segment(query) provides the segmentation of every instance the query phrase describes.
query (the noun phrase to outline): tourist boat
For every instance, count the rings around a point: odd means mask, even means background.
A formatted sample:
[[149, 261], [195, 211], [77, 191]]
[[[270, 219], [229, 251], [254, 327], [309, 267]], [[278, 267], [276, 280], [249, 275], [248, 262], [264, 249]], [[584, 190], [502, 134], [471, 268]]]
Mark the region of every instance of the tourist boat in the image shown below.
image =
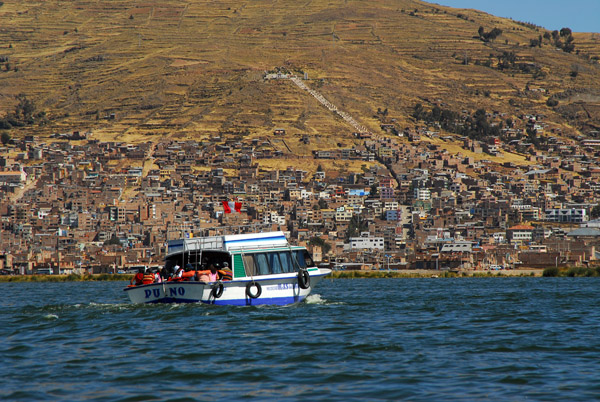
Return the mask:
[[303, 247], [290, 245], [282, 231], [185, 238], [168, 242], [168, 249], [164, 268], [188, 267], [194, 271], [206, 270], [211, 264], [221, 270], [230, 268], [231, 280], [220, 280], [212, 282], [198, 281], [169, 281], [129, 287], [124, 289], [133, 303], [189, 303], [198, 302], [220, 305], [287, 305], [303, 301], [322, 278], [331, 273], [331, 269], [316, 267], [309, 252]]

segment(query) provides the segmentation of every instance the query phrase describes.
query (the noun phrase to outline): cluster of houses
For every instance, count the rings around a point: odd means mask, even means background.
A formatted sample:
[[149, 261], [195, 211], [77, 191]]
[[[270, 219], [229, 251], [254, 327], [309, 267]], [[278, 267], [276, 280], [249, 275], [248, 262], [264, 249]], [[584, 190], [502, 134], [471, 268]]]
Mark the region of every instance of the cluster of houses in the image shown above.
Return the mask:
[[[137, 265], [160, 264], [166, 252], [168, 241], [179, 237], [221, 233], [218, 231], [285, 230], [293, 243], [308, 245], [316, 261], [348, 267], [391, 269], [449, 269], [484, 270], [493, 267], [513, 268], [597, 264], [596, 246], [600, 241], [600, 223], [594, 220], [600, 201], [600, 167], [597, 163], [600, 144], [598, 140], [551, 138], [542, 150], [521, 142], [503, 142], [495, 138], [483, 143], [469, 139], [445, 138], [423, 128], [398, 130], [399, 136], [356, 134], [361, 146], [314, 151], [312, 157], [322, 161], [323, 167], [312, 173], [295, 167], [268, 171], [260, 168], [260, 159], [289, 156], [289, 149], [277, 149], [270, 141], [215, 138], [211, 141], [170, 141], [136, 144], [96, 141], [89, 133], [60, 136], [43, 143], [30, 136], [12, 142], [0, 149], [0, 267], [3, 273], [70, 272], [120, 272]], [[486, 152], [497, 157], [504, 152], [524, 152], [528, 163], [500, 162], [448, 153], [439, 141], [458, 141], [469, 155]], [[327, 168], [329, 159], [367, 161], [361, 171], [345, 173]], [[225, 212], [223, 205], [227, 200], [241, 203], [240, 211]]]

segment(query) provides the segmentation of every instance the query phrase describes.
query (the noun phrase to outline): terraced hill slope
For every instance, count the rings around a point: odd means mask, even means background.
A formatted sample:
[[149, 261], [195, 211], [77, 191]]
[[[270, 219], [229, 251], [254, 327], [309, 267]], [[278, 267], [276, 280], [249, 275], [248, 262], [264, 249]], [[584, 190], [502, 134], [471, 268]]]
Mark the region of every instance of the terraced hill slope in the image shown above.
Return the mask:
[[[573, 33], [575, 49], [570, 53], [557, 49], [555, 38], [541, 28], [471, 10], [459, 10], [412, 0], [308, 0], [301, 2], [271, 0], [203, 1], [167, 0], [128, 1], [124, 0], [5, 0], [0, 10], [0, 117], [9, 116], [24, 97], [36, 107], [29, 117], [31, 125], [10, 129], [13, 137], [27, 133], [42, 134], [91, 129], [95, 138], [132, 142], [157, 140], [165, 137], [198, 139], [232, 135], [251, 137], [271, 136], [274, 128], [284, 128], [292, 152], [305, 155], [315, 148], [354, 142], [353, 128], [288, 80], [264, 80], [265, 72], [280, 66], [309, 78], [305, 83], [373, 132], [380, 132], [376, 111], [386, 109], [399, 126], [413, 126], [412, 107], [419, 102], [427, 108], [436, 103], [453, 110], [498, 110], [511, 116], [531, 112], [543, 113], [567, 134], [583, 134], [600, 127], [600, 34]], [[484, 36], [497, 27], [503, 34], [486, 41]], [[310, 145], [298, 140], [308, 134]], [[556, 105], [546, 103], [550, 97], [558, 101]], [[502, 70], [499, 63], [512, 58]], [[531, 44], [540, 38], [541, 46]]]

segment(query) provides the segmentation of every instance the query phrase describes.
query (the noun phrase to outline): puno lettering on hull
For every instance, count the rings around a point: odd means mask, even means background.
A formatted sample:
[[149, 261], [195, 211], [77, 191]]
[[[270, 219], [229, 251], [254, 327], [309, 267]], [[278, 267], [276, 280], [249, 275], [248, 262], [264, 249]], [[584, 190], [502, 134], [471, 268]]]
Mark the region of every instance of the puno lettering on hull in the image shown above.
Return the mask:
[[[178, 295], [183, 296], [185, 293], [185, 289], [182, 287], [178, 287], [176, 288], [169, 288], [169, 296], [176, 296]], [[151, 297], [149, 296], [153, 296], [155, 298], [161, 297], [160, 296], [160, 289], [146, 289], [145, 292], [145, 298], [147, 299]]]

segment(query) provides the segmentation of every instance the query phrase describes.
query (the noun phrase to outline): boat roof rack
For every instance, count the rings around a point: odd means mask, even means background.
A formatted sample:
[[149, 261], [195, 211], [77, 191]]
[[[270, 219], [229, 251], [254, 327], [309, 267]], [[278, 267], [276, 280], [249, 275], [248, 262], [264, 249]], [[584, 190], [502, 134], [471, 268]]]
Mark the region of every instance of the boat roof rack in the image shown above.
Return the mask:
[[168, 242], [168, 255], [184, 252], [205, 250], [220, 251], [245, 251], [253, 249], [264, 249], [280, 247], [291, 247], [283, 231], [274, 231], [272, 232], [265, 232], [216, 236], [196, 237], [173, 240]]
[[182, 224], [176, 225], [176, 227], [171, 226], [167, 233], [167, 240], [174, 240], [206, 237], [211, 237], [238, 234], [243, 234], [256, 233], [266, 231], [283, 231], [281, 225], [269, 223], [255, 223], [244, 225], [234, 225], [205, 227], [195, 227], [184, 223]]

